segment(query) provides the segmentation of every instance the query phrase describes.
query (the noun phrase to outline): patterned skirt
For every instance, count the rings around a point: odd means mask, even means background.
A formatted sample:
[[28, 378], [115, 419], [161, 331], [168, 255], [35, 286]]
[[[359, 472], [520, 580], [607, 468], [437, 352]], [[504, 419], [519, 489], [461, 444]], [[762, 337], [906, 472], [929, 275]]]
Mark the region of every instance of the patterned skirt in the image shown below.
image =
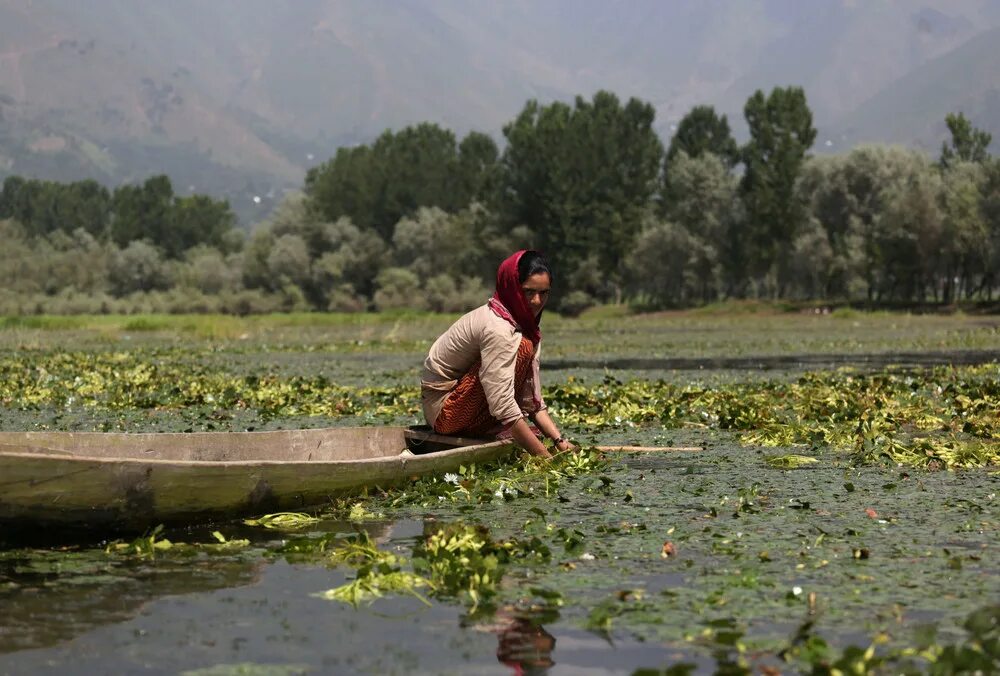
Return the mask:
[[[434, 431], [441, 434], [480, 437], [500, 431], [501, 425], [490, 413], [485, 393], [479, 378], [481, 363], [477, 360], [449, 394], [434, 424]], [[516, 358], [514, 384], [515, 392], [520, 392], [531, 372], [535, 346], [529, 338], [522, 338]]]

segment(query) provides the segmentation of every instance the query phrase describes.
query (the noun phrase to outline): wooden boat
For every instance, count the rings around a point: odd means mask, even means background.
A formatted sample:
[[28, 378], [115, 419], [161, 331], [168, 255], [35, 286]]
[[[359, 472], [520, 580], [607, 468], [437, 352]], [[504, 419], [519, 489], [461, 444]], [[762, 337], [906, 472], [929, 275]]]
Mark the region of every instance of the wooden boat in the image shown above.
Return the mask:
[[134, 433], [0, 432], [0, 524], [10, 526], [37, 525], [80, 526], [120, 530], [140, 530], [159, 524], [182, 524], [317, 507], [337, 497], [358, 493], [368, 488], [393, 486], [418, 477], [456, 471], [462, 464], [481, 463], [506, 455], [516, 447], [512, 441], [487, 441], [435, 435], [425, 428], [364, 427], [233, 433]]

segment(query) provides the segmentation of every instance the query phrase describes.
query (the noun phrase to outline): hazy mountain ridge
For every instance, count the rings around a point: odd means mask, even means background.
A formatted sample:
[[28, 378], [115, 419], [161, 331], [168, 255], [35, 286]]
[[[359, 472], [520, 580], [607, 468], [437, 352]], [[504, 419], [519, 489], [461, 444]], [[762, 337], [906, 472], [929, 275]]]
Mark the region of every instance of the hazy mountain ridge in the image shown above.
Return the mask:
[[[843, 134], [858, 141], [901, 143], [921, 147], [931, 152], [938, 152], [940, 145], [939, 139], [948, 133], [943, 119], [947, 113], [961, 110], [976, 126], [991, 131], [996, 142], [1000, 140], [1000, 28], [995, 28], [976, 36], [957, 49], [933, 60], [892, 83], [838, 122]], [[888, 125], [884, 123], [887, 118], [893, 121]]]
[[[710, 103], [729, 115], [739, 134], [743, 103], [755, 89], [792, 84], [805, 86], [822, 139], [835, 137], [835, 151], [861, 140], [888, 140], [935, 148], [943, 131], [943, 113], [970, 104], [984, 111], [997, 109], [998, 84], [983, 64], [996, 63], [1000, 41], [975, 40], [1000, 24], [1000, 6], [988, 0], [931, 0], [889, 3], [834, 1], [803, 3], [796, 0], [656, 1], [585, 0], [543, 3], [513, 0], [501, 4], [455, 0], [400, 0], [383, 3], [301, 0], [286, 4], [262, 0], [174, 0], [169, 3], [99, 0], [82, 3], [0, 0], [0, 171], [65, 179], [90, 175], [112, 184], [166, 170], [178, 186], [230, 197], [245, 220], [253, 218], [249, 197], [298, 184], [305, 169], [331, 155], [338, 145], [367, 141], [383, 130], [429, 119], [462, 133], [475, 128], [496, 135], [529, 98], [567, 99], [603, 88], [653, 102], [662, 136], [693, 104]], [[899, 123], [908, 92], [935, 106], [912, 105], [913, 122]], [[965, 111], [1000, 138], [996, 115]], [[963, 72], [987, 73], [981, 77], [956, 77]]]

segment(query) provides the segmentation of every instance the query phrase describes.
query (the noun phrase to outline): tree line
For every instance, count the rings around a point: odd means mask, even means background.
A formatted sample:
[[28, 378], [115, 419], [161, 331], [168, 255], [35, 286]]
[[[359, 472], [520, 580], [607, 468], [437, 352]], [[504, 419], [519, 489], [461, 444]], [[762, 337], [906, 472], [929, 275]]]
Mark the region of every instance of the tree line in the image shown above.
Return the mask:
[[530, 246], [545, 251], [555, 269], [558, 309], [572, 314], [596, 303], [627, 302], [646, 309], [698, 305], [731, 298], [840, 301], [878, 304], [991, 300], [1000, 280], [1000, 163], [987, 152], [992, 138], [959, 113], [945, 119], [952, 136], [937, 157], [896, 146], [864, 145], [842, 155], [811, 156], [817, 132], [802, 88], [779, 88], [751, 95], [743, 108], [750, 135], [744, 146], [734, 141], [727, 118], [708, 106], [696, 106], [680, 122], [666, 147], [655, 132], [653, 106], [634, 98], [623, 103], [611, 92], [544, 105], [532, 100], [503, 129], [503, 149], [488, 135], [472, 132], [461, 138], [431, 122], [383, 133], [371, 143], [343, 149], [308, 173], [301, 192], [287, 198], [267, 221], [242, 237], [227, 203], [203, 195], [177, 196], [165, 176], [110, 191], [92, 181], [65, 184], [9, 177], [0, 193], [0, 233], [9, 244], [0, 256], [0, 313], [42, 312], [359, 310], [405, 308], [456, 311], [477, 305], [488, 296], [496, 264], [513, 249]]

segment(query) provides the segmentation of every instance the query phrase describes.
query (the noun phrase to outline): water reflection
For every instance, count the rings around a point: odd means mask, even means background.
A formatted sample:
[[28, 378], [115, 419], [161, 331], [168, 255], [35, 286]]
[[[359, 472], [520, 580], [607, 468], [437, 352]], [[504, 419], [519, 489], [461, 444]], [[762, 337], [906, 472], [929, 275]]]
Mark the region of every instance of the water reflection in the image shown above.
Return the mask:
[[[513, 606], [504, 606], [497, 610], [489, 622], [482, 622], [471, 625], [476, 631], [494, 633], [497, 638], [497, 659], [500, 663], [510, 667], [515, 674], [545, 674], [555, 663], [552, 655], [556, 645], [556, 638], [543, 627], [542, 621], [553, 623], [559, 619], [558, 613], [553, 611], [541, 614], [533, 609], [523, 609]], [[462, 624], [468, 626], [468, 617]]]
[[508, 624], [497, 633], [498, 639], [497, 660], [510, 667], [518, 674], [542, 674], [555, 664], [552, 655], [556, 642], [555, 638], [542, 627], [526, 619], [512, 618]]
[[224, 558], [148, 563], [110, 561], [101, 551], [87, 555], [64, 556], [58, 560], [51, 556], [8, 557], [0, 560], [0, 607], [4, 608], [0, 622], [0, 654], [27, 649], [51, 646], [70, 639], [97, 626], [122, 622], [139, 614], [145, 605], [159, 598], [180, 594], [188, 594], [251, 585], [257, 582], [264, 562]]
[[392, 531], [390, 522], [360, 525], [328, 519], [299, 536], [236, 524], [224, 528], [231, 544], [244, 537], [251, 544], [227, 549], [214, 540], [211, 527], [166, 532], [164, 538], [174, 545], [152, 556], [116, 554], [90, 544], [41, 545], [47, 538], [44, 533], [36, 534], [35, 541], [10, 539], [9, 533], [0, 539], [0, 654], [29, 649], [54, 646], [100, 626], [121, 623], [141, 615], [144, 608], [156, 600], [172, 596], [201, 594], [257, 584], [269, 561], [264, 555], [267, 550], [277, 548], [289, 560], [315, 561], [323, 551], [361, 527], [374, 541], [385, 542]]

